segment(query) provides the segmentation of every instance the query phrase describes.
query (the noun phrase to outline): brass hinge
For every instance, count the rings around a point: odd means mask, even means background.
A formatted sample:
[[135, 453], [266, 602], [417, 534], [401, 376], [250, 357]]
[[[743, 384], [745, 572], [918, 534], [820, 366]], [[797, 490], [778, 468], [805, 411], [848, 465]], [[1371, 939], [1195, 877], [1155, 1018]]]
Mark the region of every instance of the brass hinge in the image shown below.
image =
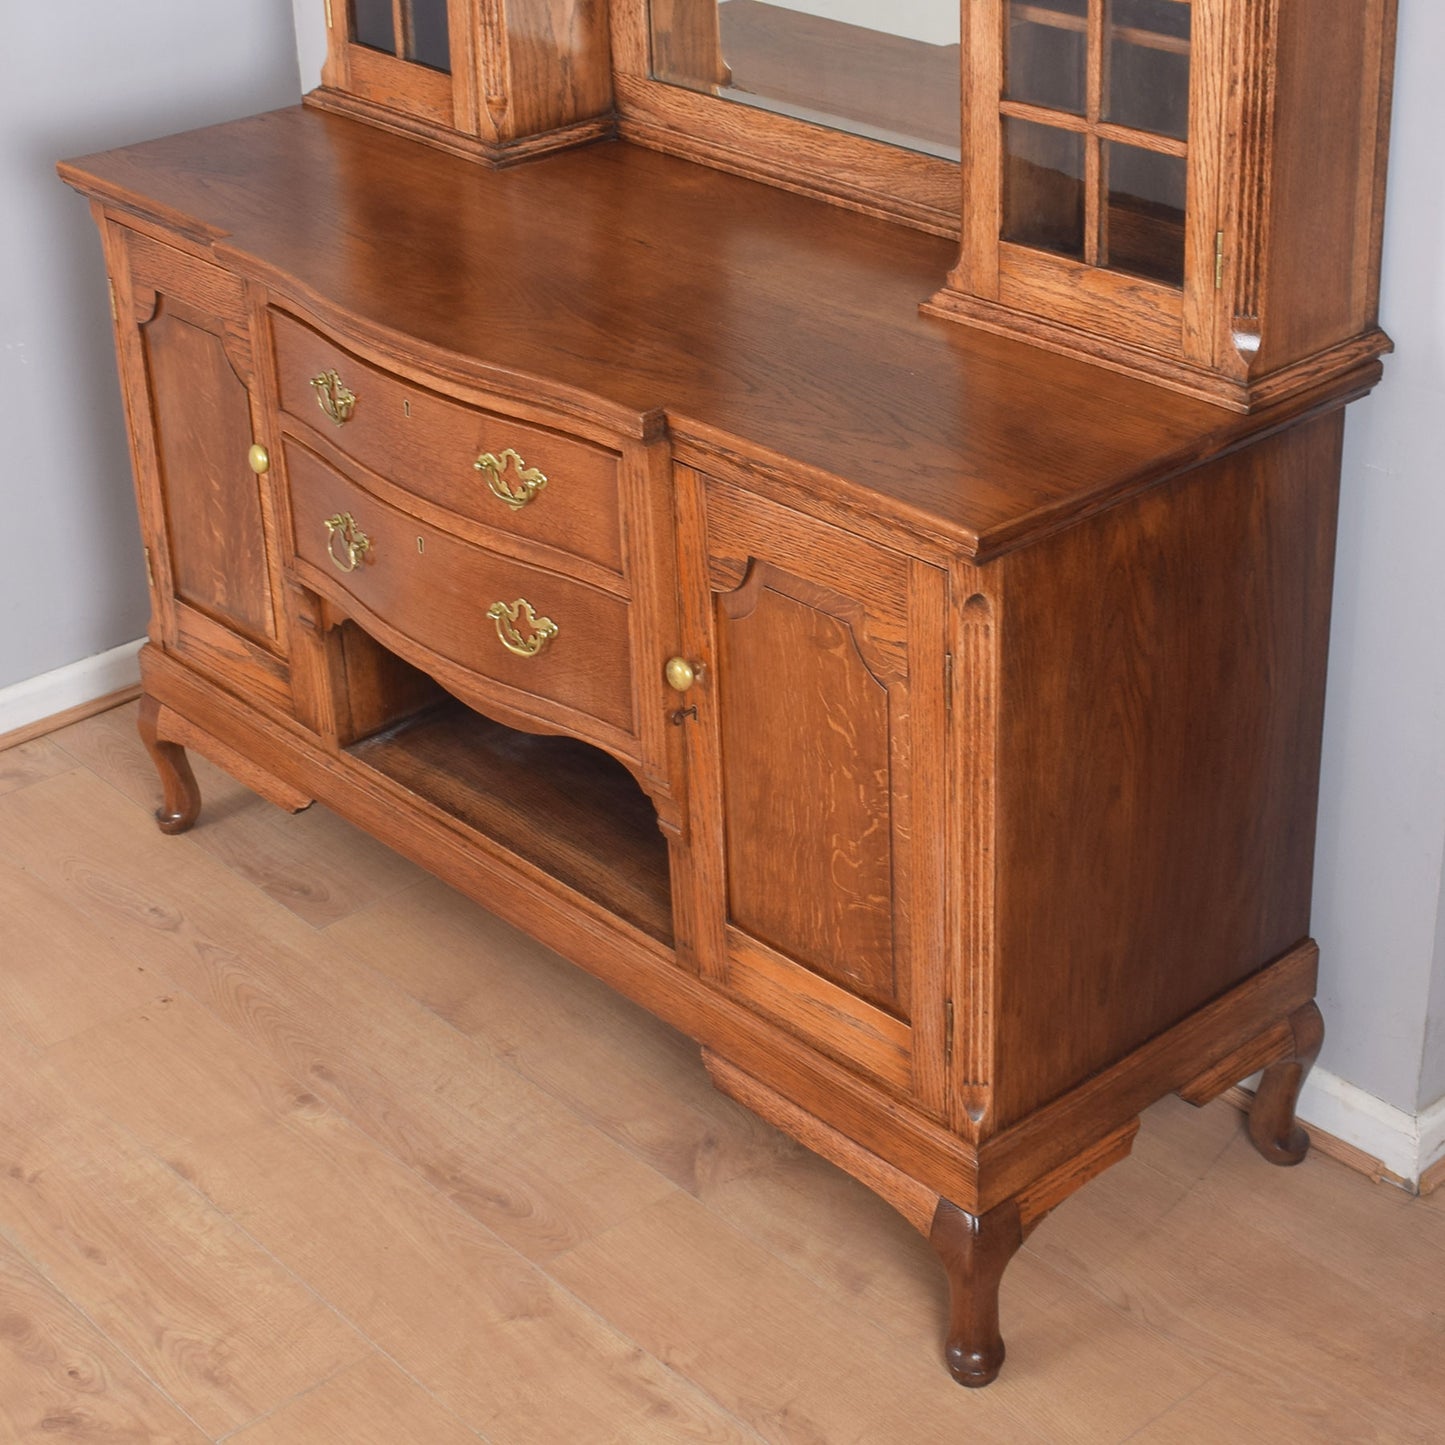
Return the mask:
[[333, 23], [332, 0], [325, 0], [325, 13], [326, 25], [328, 29], [333, 28]]
[[954, 1004], [952, 999], [945, 999], [944, 1004], [944, 1025], [945, 1029], [944, 1050], [944, 1060], [946, 1068], [951, 1068], [954, 1054]]
[[1224, 247], [1225, 239], [1225, 233], [1221, 230], [1216, 233], [1215, 244], [1215, 290], [1222, 290], [1224, 283], [1225, 257]]
[[151, 549], [148, 546], [143, 549], [144, 553], [145, 566], [148, 585], [153, 592], [156, 586], [153, 569]]
[[118, 305], [116, 292], [113, 280], [107, 278], [111, 314], [113, 321], [118, 323]]
[[945, 698], [946, 712], [951, 715], [953, 707], [954, 679], [954, 659], [952, 653], [945, 653]]

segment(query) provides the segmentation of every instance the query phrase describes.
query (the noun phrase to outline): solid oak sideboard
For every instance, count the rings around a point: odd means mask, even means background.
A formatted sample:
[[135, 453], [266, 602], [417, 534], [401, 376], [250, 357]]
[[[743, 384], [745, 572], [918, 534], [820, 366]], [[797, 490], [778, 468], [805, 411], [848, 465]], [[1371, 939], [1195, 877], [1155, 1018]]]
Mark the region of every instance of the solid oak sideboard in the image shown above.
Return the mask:
[[164, 783], [163, 829], [191, 828], [201, 805], [184, 750], [194, 749], [286, 809], [320, 800], [697, 1039], [718, 1087], [879, 1192], [932, 1241], [952, 1284], [948, 1366], [963, 1384], [986, 1384], [999, 1370], [998, 1281], [1029, 1230], [1072, 1191], [1128, 1152], [1142, 1109], [1173, 1090], [1199, 1104], [1263, 1068], [1249, 1128], [1265, 1158], [1291, 1164], [1307, 1149], [1293, 1106], [1322, 1037], [1309, 909], [1343, 407], [1380, 377], [1373, 352], [1247, 414], [919, 310], [954, 264], [956, 242], [613, 139], [494, 169], [347, 116], [299, 107], [66, 163], [61, 174], [91, 198], [104, 238], [154, 610], [143, 666], [142, 730]]

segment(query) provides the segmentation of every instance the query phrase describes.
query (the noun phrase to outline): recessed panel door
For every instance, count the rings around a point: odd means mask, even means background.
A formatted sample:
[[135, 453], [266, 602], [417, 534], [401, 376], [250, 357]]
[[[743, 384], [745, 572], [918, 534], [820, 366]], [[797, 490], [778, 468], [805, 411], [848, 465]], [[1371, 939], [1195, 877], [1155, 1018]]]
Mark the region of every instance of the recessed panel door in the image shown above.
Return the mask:
[[698, 601], [707, 632], [696, 722], [703, 777], [693, 780], [701, 808], [693, 845], [706, 853], [702, 873], [712, 881], [700, 966], [718, 985], [844, 1062], [935, 1107], [940, 1092], [942, 1021], [936, 973], [941, 969], [942, 773], [945, 755], [945, 575], [938, 569], [725, 485], [710, 482], [706, 488], [707, 594]]

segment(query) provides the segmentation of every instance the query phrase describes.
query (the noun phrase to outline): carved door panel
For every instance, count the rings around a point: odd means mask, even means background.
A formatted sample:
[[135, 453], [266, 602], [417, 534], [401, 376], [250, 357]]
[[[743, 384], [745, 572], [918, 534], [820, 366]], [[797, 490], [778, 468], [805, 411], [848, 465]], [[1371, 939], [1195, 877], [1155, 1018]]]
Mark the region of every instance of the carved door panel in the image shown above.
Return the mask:
[[291, 700], [285, 656], [269, 477], [251, 467], [251, 446], [265, 430], [255, 424], [262, 411], [254, 392], [247, 299], [241, 282], [226, 272], [122, 227], [110, 226], [106, 235], [116, 289], [118, 338], [153, 608], [152, 637], [228, 684], [285, 709]]
[[945, 576], [940, 570], [718, 483], [706, 483], [706, 592], [694, 602], [706, 640], [698, 698], [694, 844], [710, 896], [699, 905], [699, 969], [714, 982], [837, 1058], [937, 1109], [942, 1098], [942, 811], [945, 708]]

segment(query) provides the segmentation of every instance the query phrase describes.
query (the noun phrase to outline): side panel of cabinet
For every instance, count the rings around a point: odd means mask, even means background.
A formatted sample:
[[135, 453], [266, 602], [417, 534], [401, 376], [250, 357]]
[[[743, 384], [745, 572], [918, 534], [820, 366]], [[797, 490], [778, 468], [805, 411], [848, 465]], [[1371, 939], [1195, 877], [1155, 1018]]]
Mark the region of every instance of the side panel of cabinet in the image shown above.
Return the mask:
[[[1280, 0], [1274, 46], [1278, 58], [1270, 192], [1270, 239], [1259, 275], [1255, 310], [1263, 314], [1260, 355], [1253, 365], [1261, 373], [1311, 355], [1373, 326], [1377, 319], [1383, 201], [1395, 43], [1396, 0]], [[1237, 303], [1248, 312], [1251, 297]], [[1308, 253], [1310, 265], [1298, 263]]]
[[706, 513], [684, 521], [684, 536], [705, 537], [706, 557], [684, 567], [703, 676], [695, 694], [690, 771], [699, 920], [701, 974], [816, 1045], [935, 1110], [942, 1108], [942, 880], [946, 578], [941, 571], [731, 488], [683, 473], [684, 510]]
[[1308, 934], [1343, 413], [1338, 411], [1263, 440], [1002, 560], [998, 745], [996, 1089], [985, 1132], [1002, 1129], [1155, 1037], [1305, 941]]
[[152, 594], [152, 638], [228, 685], [284, 710], [290, 702], [269, 481], [249, 466], [248, 451], [257, 434], [248, 307], [243, 284], [217, 267], [112, 223], [104, 230], [116, 298], [118, 346]]

